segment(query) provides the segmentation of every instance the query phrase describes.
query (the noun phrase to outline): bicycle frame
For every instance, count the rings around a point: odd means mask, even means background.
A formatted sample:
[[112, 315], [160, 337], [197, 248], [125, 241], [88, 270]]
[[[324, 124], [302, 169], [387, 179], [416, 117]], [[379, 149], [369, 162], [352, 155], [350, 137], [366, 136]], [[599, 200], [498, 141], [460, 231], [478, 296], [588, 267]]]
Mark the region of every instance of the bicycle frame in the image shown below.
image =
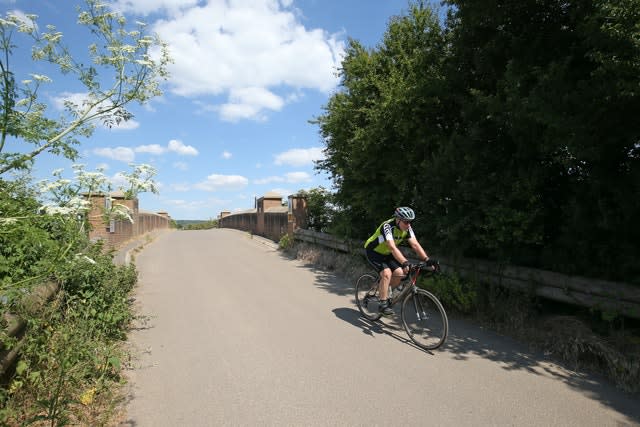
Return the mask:
[[[406, 296], [410, 292], [414, 292], [417, 288], [416, 282], [419, 275], [421, 271], [424, 267], [419, 264], [418, 265], [414, 265], [407, 275], [400, 281], [400, 286], [402, 286], [402, 283], [406, 281], [409, 282], [404, 284], [404, 288], [398, 293], [394, 292], [394, 294], [391, 299], [391, 305], [395, 305], [397, 303], [402, 301]], [[424, 308], [420, 307], [421, 311], [422, 312]], [[418, 307], [416, 307], [416, 311], [418, 312]], [[433, 273], [431, 271], [431, 276]], [[390, 290], [392, 288], [389, 286]]]

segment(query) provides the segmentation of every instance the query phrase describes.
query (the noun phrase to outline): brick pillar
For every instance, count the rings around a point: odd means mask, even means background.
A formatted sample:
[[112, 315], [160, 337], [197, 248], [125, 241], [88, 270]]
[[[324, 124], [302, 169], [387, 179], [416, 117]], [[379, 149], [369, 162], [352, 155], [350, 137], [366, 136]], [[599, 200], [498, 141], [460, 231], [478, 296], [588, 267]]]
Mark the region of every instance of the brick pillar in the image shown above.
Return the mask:
[[290, 195], [288, 199], [288, 204], [289, 208], [288, 215], [288, 225], [287, 230], [289, 234], [292, 234], [295, 229], [300, 228], [307, 229], [307, 205], [306, 198], [303, 196], [295, 194], [296, 195]]

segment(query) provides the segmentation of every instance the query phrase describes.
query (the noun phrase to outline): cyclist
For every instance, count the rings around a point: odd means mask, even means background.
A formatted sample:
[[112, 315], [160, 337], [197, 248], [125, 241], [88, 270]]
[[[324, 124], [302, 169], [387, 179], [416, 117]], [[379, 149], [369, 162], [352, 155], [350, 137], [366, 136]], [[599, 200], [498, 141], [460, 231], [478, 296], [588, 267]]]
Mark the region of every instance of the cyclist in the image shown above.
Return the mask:
[[373, 235], [365, 242], [366, 256], [368, 260], [380, 274], [379, 289], [380, 304], [379, 309], [380, 313], [385, 316], [390, 316], [395, 313], [390, 306], [389, 291], [389, 285], [393, 290], [398, 286], [401, 280], [409, 271], [409, 262], [398, 248], [400, 244], [406, 241], [421, 260], [428, 261], [429, 257], [416, 238], [410, 224], [415, 218], [415, 212], [410, 207], [399, 207], [395, 209], [393, 218], [386, 220], [378, 227]]

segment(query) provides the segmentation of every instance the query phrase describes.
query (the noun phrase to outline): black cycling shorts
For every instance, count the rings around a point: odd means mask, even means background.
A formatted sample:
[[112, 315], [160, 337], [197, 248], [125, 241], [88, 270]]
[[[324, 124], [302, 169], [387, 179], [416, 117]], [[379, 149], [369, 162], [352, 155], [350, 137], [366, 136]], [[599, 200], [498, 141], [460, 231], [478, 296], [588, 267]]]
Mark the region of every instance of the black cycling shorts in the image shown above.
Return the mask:
[[379, 253], [372, 250], [366, 249], [366, 255], [367, 259], [372, 266], [379, 272], [387, 268], [390, 268], [392, 272], [399, 268], [402, 268], [401, 264], [390, 254], [388, 255], [379, 254]]

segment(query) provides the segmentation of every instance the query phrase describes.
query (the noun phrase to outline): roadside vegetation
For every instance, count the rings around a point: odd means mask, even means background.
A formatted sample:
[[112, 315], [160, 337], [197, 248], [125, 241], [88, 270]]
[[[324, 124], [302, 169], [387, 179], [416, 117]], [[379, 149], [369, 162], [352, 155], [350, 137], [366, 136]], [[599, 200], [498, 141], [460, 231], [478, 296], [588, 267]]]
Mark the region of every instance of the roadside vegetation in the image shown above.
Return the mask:
[[[46, 153], [76, 162], [81, 138], [90, 138], [95, 126], [114, 126], [133, 118], [126, 105], [135, 102], [143, 104], [160, 93], [159, 84], [165, 77], [169, 59], [163, 42], [145, 33], [144, 24], [129, 25], [125, 19], [95, 0], [86, 0], [78, 13], [78, 24], [86, 29], [90, 43], [86, 52], [76, 52], [84, 61], [77, 61], [63, 43], [64, 37], [54, 26], [37, 23], [34, 15], [17, 16], [9, 13], [0, 18], [0, 268], [0, 357], [2, 364], [0, 391], [0, 425], [109, 425], [120, 403], [117, 386], [122, 380], [123, 363], [126, 359], [122, 345], [133, 317], [129, 295], [137, 280], [135, 266], [115, 266], [112, 250], [88, 239], [91, 195], [108, 195], [115, 189], [101, 170], [87, 171], [82, 164], [73, 163], [72, 170], [54, 170], [48, 180], [35, 181], [31, 172], [35, 163]], [[55, 76], [61, 81], [75, 77], [74, 86], [84, 85], [85, 97], [82, 101], [67, 100], [64, 113], [48, 110], [49, 105], [38, 98]], [[141, 192], [156, 192], [155, 169], [147, 165], [131, 165], [130, 172], [122, 172], [126, 184], [119, 188], [127, 198], [135, 198]], [[34, 69], [49, 70], [52, 74], [19, 75], [12, 67], [18, 48], [30, 45]], [[111, 220], [132, 220], [128, 208], [112, 200], [98, 215], [107, 223]], [[151, 58], [151, 49], [157, 49], [158, 55]]]
[[374, 228], [398, 206], [411, 206], [419, 215], [413, 226], [432, 250], [454, 256], [477, 258], [570, 274], [640, 285], [640, 119], [640, 0], [616, 0], [569, 2], [553, 0], [526, 2], [515, 0], [446, 0], [447, 13], [427, 1], [413, 1], [405, 13], [390, 20], [381, 43], [370, 49], [351, 39], [339, 72], [341, 86], [324, 107], [324, 112], [316, 119], [325, 147], [325, 158], [318, 163], [318, 169], [331, 177], [334, 187], [332, 223], [326, 229], [336, 236], [359, 239]]
[[[88, 239], [88, 202], [81, 195], [108, 192], [105, 175], [76, 168], [75, 179], [70, 181], [61, 179], [33, 184], [27, 179], [8, 181], [0, 180], [0, 297], [0, 339], [3, 361], [9, 351], [16, 350], [19, 357], [10, 365], [3, 365], [0, 394], [0, 425], [25, 425], [39, 422], [51, 425], [81, 424], [99, 425], [107, 421], [117, 407], [118, 397], [113, 391], [121, 380], [122, 363], [125, 359], [122, 344], [133, 316], [129, 296], [137, 279], [135, 265], [116, 266], [113, 261], [114, 251]], [[125, 207], [114, 203], [111, 209], [100, 213], [107, 219], [127, 220], [130, 216]], [[144, 181], [137, 180], [139, 173], [131, 173], [131, 190], [135, 195], [149, 186], [152, 175], [146, 176]], [[22, 325], [22, 333], [9, 335], [9, 331], [18, 323]], [[46, 284], [55, 291], [43, 294]]]

